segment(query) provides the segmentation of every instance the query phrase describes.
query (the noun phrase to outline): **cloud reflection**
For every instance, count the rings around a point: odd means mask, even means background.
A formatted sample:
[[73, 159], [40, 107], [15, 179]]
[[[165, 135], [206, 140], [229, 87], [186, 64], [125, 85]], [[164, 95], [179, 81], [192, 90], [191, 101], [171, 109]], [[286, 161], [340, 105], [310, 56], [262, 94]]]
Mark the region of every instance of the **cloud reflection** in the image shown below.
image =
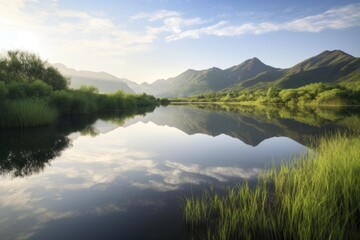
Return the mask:
[[[151, 124], [138, 123], [126, 128], [120, 128], [93, 138], [89, 136], [81, 136], [73, 140], [72, 148], [64, 150], [61, 156], [53, 161], [51, 166], [47, 167], [42, 174], [21, 178], [12, 179], [8, 177], [2, 177], [0, 183], [2, 194], [0, 201], [1, 212], [6, 214], [1, 218], [0, 233], [0, 238], [6, 238], [14, 226], [22, 226], [15, 237], [19, 239], [29, 238], [42, 229], [49, 223], [61, 219], [66, 219], [91, 215], [101, 216], [113, 213], [128, 212], [130, 207], [146, 205], [156, 206], [162, 199], [152, 199], [150, 195], [140, 195], [145, 191], [163, 192], [180, 190], [191, 185], [225, 182], [235, 179], [248, 179], [256, 177], [260, 169], [250, 164], [250, 167], [243, 167], [240, 162], [232, 165], [221, 161], [210, 166], [207, 161], [193, 163], [176, 161], [165, 156], [159, 156], [159, 152], [148, 150], [144, 146], [154, 139], [171, 139], [177, 134], [181, 134], [187, 142], [189, 139], [179, 130], [168, 127], [161, 127]], [[146, 129], [149, 140], [139, 139], [139, 131]], [[208, 141], [214, 141], [213, 137], [209, 137]], [[234, 139], [228, 137], [232, 141], [239, 143]], [[175, 151], [172, 156], [179, 153]], [[131, 144], [130, 140], [136, 142]]]

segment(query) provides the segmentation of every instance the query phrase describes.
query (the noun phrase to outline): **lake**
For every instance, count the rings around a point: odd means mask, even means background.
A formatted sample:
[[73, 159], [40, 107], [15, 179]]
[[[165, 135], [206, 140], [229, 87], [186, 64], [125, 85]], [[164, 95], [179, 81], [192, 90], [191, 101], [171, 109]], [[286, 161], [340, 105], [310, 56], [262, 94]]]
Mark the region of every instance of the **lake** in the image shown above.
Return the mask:
[[183, 220], [181, 205], [184, 197], [198, 194], [204, 189], [213, 188], [220, 193], [230, 186], [246, 181], [254, 184], [260, 171], [274, 164], [278, 164], [300, 154], [310, 147], [310, 139], [332, 132], [345, 131], [353, 126], [359, 126], [359, 109], [301, 109], [266, 107], [259, 108], [218, 105], [198, 105], [191, 106], [186, 105], [159, 107], [151, 111], [138, 114], [118, 114], [99, 116], [83, 116], [75, 118], [65, 118], [50, 126], [20, 130], [0, 130], [0, 239], [186, 239], [190, 237]]

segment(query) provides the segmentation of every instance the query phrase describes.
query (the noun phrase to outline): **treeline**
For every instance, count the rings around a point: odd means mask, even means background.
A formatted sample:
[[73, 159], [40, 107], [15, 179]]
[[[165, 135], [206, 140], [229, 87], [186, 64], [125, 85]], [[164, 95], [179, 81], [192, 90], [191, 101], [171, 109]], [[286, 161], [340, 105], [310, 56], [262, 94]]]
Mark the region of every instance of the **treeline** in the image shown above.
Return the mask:
[[31, 53], [20, 51], [8, 51], [6, 54], [0, 57], [0, 127], [22, 127], [35, 126], [47, 124], [61, 116], [110, 111], [122, 111], [154, 105], [161, 103], [167, 103], [167, 99], [156, 99], [155, 97], [145, 94], [138, 95], [134, 94], [126, 94], [121, 91], [111, 94], [100, 94], [96, 88], [92, 86], [84, 86], [77, 90], [69, 89], [70, 79], [61, 75], [59, 71], [41, 59], [36, 55]]
[[279, 89], [275, 87], [271, 87], [265, 90], [261, 89], [254, 90], [250, 89], [234, 92], [217, 92], [206, 94], [187, 99], [177, 99], [176, 101], [207, 102], [232, 102], [255, 103], [263, 104], [264, 103], [283, 104], [290, 105], [356, 105], [360, 104], [360, 89], [351, 89], [345, 86], [320, 83], [314, 83], [299, 88], [291, 89]]

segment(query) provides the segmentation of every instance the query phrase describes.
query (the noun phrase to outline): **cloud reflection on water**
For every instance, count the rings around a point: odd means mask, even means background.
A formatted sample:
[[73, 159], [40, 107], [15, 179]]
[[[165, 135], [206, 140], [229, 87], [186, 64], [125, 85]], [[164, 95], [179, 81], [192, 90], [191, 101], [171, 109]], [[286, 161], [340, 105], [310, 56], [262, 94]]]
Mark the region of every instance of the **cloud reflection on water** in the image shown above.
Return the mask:
[[[197, 157], [202, 157], [203, 161], [188, 160], [181, 162], [180, 151], [190, 151], [190, 149], [182, 149], [181, 143], [190, 142], [186, 147], [191, 145], [191, 139], [199, 138], [200, 136], [189, 136], [175, 128], [157, 126], [151, 123], [138, 123], [126, 128], [119, 128], [98, 136], [94, 138], [90, 136], [79, 136], [73, 140], [72, 147], [63, 151], [61, 156], [53, 161], [51, 166], [47, 167], [42, 174], [30, 176], [26, 178], [15, 178], [3, 177], [0, 183], [2, 194], [0, 201], [0, 207], [8, 216], [1, 219], [1, 230], [6, 234], [14, 223], [23, 224], [28, 227], [23, 227], [18, 232], [17, 239], [25, 239], [40, 231], [47, 223], [62, 219], [66, 219], [89, 215], [103, 215], [114, 213], [126, 212], [130, 206], [138, 206], [144, 204], [150, 205], [163, 204], [148, 198], [137, 201], [129, 196], [127, 191], [136, 192], [147, 190], [161, 192], [181, 190], [183, 186], [221, 182], [225, 182], [231, 179], [248, 179], [255, 178], [260, 170], [256, 163], [246, 163], [244, 166], [240, 160], [233, 165], [227, 167], [224, 160], [209, 164], [205, 161], [209, 154], [202, 150], [212, 146], [216, 146], [218, 140], [229, 142], [229, 146], [239, 146], [240, 142], [236, 139], [222, 135], [218, 137], [201, 136], [204, 146], [193, 150]], [[169, 142], [179, 140], [180, 146], [178, 152], [168, 152], [169, 155], [150, 150], [153, 146], [162, 144], [162, 142], [154, 143], [158, 139]], [[251, 149], [255, 152], [254, 148], [246, 146], [247, 150]], [[171, 154], [178, 157], [170, 158]], [[117, 195], [115, 203], [113, 197]], [[163, 152], [170, 151], [166, 148]], [[147, 137], [142, 138], [142, 134]]]

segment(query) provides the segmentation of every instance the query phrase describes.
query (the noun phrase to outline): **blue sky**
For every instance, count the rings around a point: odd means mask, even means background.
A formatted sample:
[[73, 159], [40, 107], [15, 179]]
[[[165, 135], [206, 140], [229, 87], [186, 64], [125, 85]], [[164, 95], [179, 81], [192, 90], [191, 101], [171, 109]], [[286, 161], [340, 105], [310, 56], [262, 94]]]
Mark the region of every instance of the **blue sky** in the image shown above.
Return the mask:
[[171, 0], [79, 1], [63, 0], [0, 0], [0, 47], [2, 51], [12, 49], [23, 49], [33, 51], [52, 63], [60, 62], [72, 68], [79, 70], [103, 71], [138, 82], [151, 82], [157, 79], [175, 76], [189, 68], [196, 69], [203, 69], [215, 66], [225, 68], [238, 64], [247, 59], [257, 57], [268, 65], [284, 68], [292, 66], [300, 61], [326, 50], [340, 49], [357, 57], [360, 57], [360, 1], [335, 0], [319, 1], [263, 1], [257, 0], [247, 1], [189, 0], [185, 1]]

